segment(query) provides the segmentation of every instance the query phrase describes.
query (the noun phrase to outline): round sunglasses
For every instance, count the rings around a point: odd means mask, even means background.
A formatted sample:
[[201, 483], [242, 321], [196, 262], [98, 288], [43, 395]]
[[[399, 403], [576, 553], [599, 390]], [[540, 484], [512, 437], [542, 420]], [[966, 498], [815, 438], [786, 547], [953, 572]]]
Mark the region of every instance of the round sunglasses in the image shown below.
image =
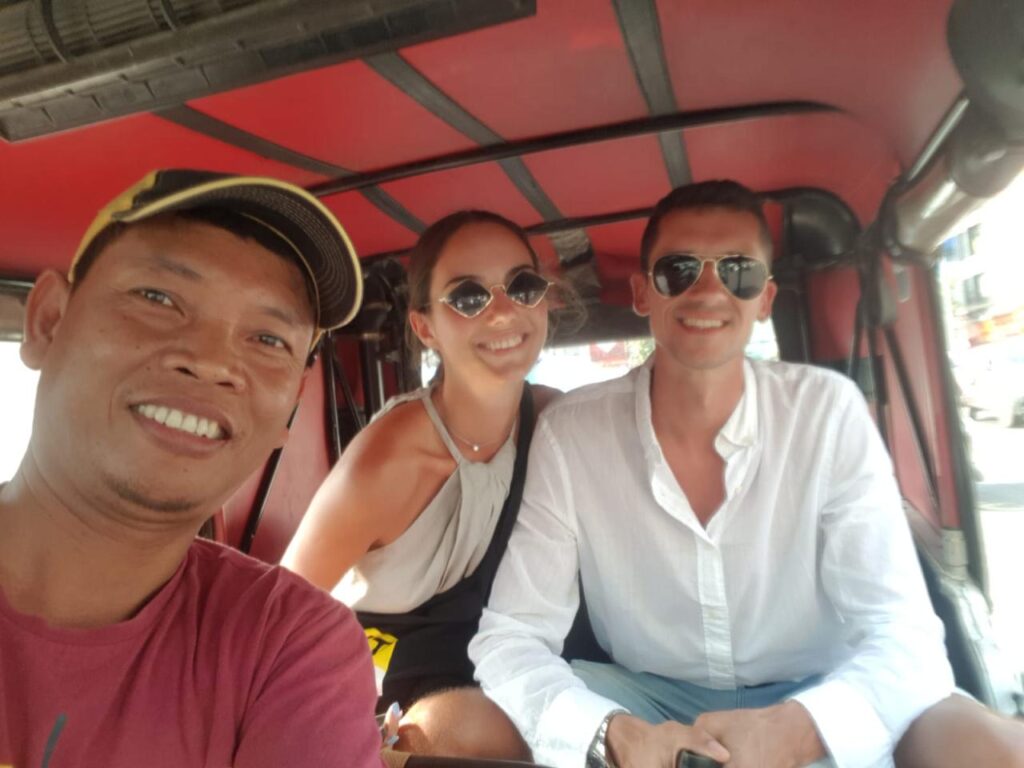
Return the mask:
[[511, 277], [505, 285], [499, 284], [488, 287], [473, 278], [463, 279], [438, 300], [463, 317], [470, 318], [477, 316], [489, 306], [494, 298], [494, 290], [501, 288], [512, 302], [527, 308], [535, 308], [544, 298], [553, 283], [531, 270], [521, 270]]
[[751, 300], [761, 295], [771, 277], [767, 265], [762, 261], [738, 254], [730, 254], [718, 257], [702, 257], [689, 253], [677, 253], [664, 256], [657, 260], [649, 271], [655, 289], [666, 298], [679, 296], [699, 281], [706, 263], [712, 264], [721, 283], [735, 297], [742, 300]]

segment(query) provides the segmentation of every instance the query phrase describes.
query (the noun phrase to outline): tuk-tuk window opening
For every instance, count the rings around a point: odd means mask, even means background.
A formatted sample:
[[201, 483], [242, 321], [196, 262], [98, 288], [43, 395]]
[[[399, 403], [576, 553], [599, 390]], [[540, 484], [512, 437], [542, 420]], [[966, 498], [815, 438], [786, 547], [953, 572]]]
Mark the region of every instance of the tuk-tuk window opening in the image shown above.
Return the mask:
[[1019, 215], [1024, 203], [1024, 175], [1020, 176], [1004, 191], [971, 217], [968, 227], [939, 247], [938, 278], [946, 336], [945, 341], [964, 437], [984, 549], [997, 643], [1005, 650], [1015, 671], [1024, 672], [1024, 600], [1019, 589], [1019, 550], [1024, 537], [1024, 469], [1018, 457], [1024, 450], [1024, 294], [1019, 287], [1024, 279], [1024, 226]]
[[5, 482], [12, 477], [22, 459], [30, 437], [38, 373], [27, 368], [20, 359], [20, 343], [0, 340], [0, 381], [4, 381], [3, 390], [4, 395], [0, 409], [0, 472], [0, 483]]

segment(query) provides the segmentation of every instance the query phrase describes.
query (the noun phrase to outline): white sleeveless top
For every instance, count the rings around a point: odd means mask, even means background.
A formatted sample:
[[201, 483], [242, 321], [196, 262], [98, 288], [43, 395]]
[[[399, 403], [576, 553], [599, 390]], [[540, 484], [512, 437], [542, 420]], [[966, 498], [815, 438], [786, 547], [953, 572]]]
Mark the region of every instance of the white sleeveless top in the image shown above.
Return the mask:
[[425, 408], [434, 426], [458, 466], [436, 495], [407, 529], [396, 540], [363, 556], [345, 575], [332, 592], [333, 596], [356, 610], [384, 613], [404, 613], [451, 587], [474, 572], [487, 551], [509, 489], [515, 458], [514, 427], [506, 441], [489, 462], [472, 462], [463, 457], [444, 425], [432, 401], [428, 387], [390, 399], [375, 418], [404, 403], [419, 400]]

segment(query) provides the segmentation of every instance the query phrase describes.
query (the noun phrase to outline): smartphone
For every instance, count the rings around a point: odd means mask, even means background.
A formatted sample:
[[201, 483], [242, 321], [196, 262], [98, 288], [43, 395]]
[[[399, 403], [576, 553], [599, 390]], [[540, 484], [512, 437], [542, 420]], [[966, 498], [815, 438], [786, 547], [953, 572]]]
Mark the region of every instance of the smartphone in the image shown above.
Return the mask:
[[677, 754], [676, 768], [721, 768], [722, 764], [709, 757], [690, 752], [686, 750], [682, 750]]

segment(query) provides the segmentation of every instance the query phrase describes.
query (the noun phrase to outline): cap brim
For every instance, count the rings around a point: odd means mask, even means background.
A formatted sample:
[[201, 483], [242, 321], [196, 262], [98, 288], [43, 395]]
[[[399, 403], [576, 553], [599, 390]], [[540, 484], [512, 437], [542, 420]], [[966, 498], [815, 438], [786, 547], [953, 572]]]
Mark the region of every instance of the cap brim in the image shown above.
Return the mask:
[[111, 221], [136, 222], [161, 213], [187, 210], [215, 205], [232, 210], [257, 220], [294, 248], [296, 255], [306, 268], [317, 295], [318, 327], [324, 330], [334, 329], [351, 321], [358, 311], [362, 300], [363, 283], [359, 260], [345, 230], [330, 211], [317, 199], [306, 191], [287, 183], [264, 177], [227, 176], [182, 186], [178, 191], [171, 191], [172, 184], [162, 184], [161, 175], [187, 172], [159, 172], [152, 185], [137, 195], [131, 208], [111, 212]]

